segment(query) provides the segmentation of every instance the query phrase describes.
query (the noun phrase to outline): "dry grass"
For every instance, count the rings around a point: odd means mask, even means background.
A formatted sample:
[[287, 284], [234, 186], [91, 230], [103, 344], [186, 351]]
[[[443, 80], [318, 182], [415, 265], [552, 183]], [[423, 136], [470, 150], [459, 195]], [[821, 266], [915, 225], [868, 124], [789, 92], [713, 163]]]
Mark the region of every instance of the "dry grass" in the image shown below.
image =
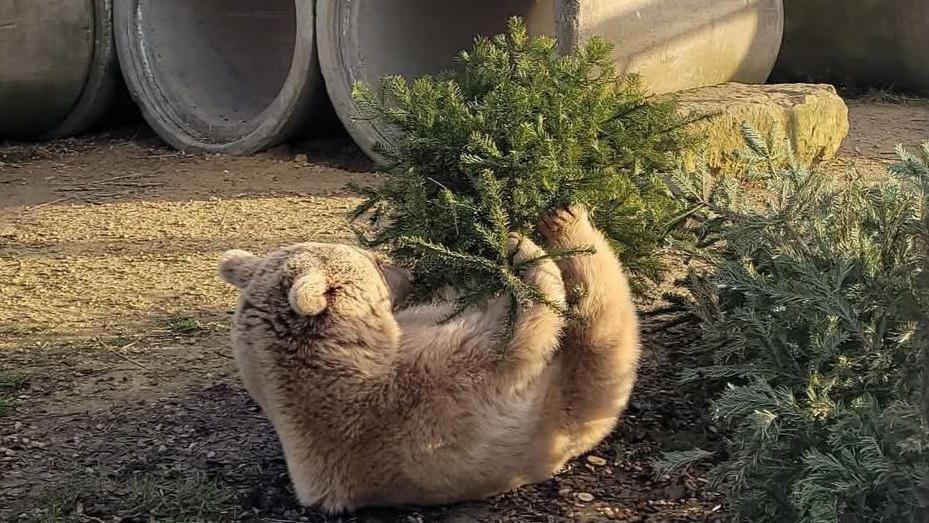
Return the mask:
[[28, 378], [25, 374], [10, 372], [0, 372], [0, 417], [10, 412], [15, 404], [15, 396], [16, 392], [24, 387], [28, 382]]
[[198, 472], [184, 477], [170, 479], [154, 473], [132, 476], [126, 481], [121, 482], [93, 477], [89, 478], [78, 477], [62, 485], [57, 485], [37, 495], [30, 509], [20, 516], [21, 521], [35, 523], [85, 522], [99, 520], [92, 515], [94, 509], [93, 504], [98, 502], [102, 493], [110, 493], [115, 501], [110, 509], [119, 521], [155, 521], [167, 523], [185, 523], [215, 521], [232, 521], [238, 519], [241, 509], [236, 502], [236, 492], [221, 486], [215, 479]]

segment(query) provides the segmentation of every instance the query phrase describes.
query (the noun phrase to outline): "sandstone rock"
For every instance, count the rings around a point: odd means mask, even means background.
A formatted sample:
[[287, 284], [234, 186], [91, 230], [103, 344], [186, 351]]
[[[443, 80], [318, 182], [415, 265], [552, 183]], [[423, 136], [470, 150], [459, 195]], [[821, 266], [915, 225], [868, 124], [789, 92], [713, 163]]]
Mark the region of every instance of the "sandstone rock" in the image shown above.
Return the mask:
[[[727, 83], [719, 85], [685, 90], [674, 94], [683, 113], [720, 113], [716, 117], [695, 124], [692, 129], [703, 141], [700, 148], [711, 168], [723, 169], [731, 166], [734, 159], [734, 152], [744, 146], [741, 130], [742, 122], [746, 121], [765, 135], [776, 125], [782, 136], [788, 137], [799, 159], [809, 163], [833, 157], [849, 130], [848, 107], [832, 86], [825, 84], [788, 84], [754, 85]], [[686, 160], [692, 165], [695, 159], [695, 154]]]

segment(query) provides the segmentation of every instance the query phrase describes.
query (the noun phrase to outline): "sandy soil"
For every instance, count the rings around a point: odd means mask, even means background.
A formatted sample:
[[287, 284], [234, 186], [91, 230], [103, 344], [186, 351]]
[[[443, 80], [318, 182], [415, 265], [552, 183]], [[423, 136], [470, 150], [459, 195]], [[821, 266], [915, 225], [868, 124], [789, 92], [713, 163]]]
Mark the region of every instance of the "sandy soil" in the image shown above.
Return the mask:
[[[688, 343], [693, 326], [678, 325], [674, 316], [649, 316], [645, 322], [646, 359], [633, 404], [614, 434], [588, 458], [578, 460], [554, 480], [487, 501], [439, 509], [377, 510], [335, 519], [295, 505], [273, 431], [238, 383], [228, 349], [228, 317], [234, 305], [234, 291], [215, 278], [215, 260], [221, 251], [235, 247], [261, 251], [297, 241], [354, 241], [344, 215], [356, 202], [342, 187], [351, 180], [377, 182], [369, 164], [346, 138], [309, 143], [242, 158], [179, 154], [163, 146], [140, 125], [89, 137], [41, 144], [0, 145], [0, 400], [0, 512], [0, 521], [349, 521], [706, 521], [720, 518], [721, 498], [709, 488], [700, 466], [678, 479], [656, 477], [648, 462], [662, 451], [718, 447], [718, 440], [703, 416], [705, 400], [700, 392], [681, 389], [671, 379], [680, 361], [669, 362], [668, 349]], [[924, 103], [888, 104], [851, 102], [852, 132], [831, 167], [876, 173], [892, 160], [894, 143], [929, 139], [929, 105]]]

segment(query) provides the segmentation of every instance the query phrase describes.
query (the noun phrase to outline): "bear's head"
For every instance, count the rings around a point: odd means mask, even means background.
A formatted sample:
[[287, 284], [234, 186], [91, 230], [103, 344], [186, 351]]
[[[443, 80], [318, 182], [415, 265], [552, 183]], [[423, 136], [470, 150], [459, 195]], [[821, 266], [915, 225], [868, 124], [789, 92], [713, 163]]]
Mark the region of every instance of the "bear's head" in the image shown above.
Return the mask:
[[241, 250], [231, 250], [222, 254], [218, 265], [221, 278], [239, 289], [240, 297], [231, 332], [233, 354], [245, 387], [271, 420], [280, 438], [290, 471], [301, 499], [307, 504], [318, 498], [300, 460], [310, 452], [306, 447], [306, 435], [320, 426], [318, 419], [332, 417], [332, 397], [354, 398], [358, 393], [351, 380], [341, 382], [333, 378], [352, 371], [366, 375], [376, 372], [375, 367], [388, 365], [399, 338], [399, 329], [392, 313], [393, 301], [398, 301], [409, 285], [403, 271], [386, 263], [370, 252], [348, 245], [304, 243], [283, 248], [263, 257]]
[[344, 316], [358, 316], [377, 310], [388, 309], [400, 302], [409, 290], [409, 273], [384, 261], [373, 253], [356, 247], [340, 244], [304, 243], [280, 249], [264, 257], [237, 249], [224, 252], [219, 263], [219, 273], [223, 280], [234, 285], [240, 290], [243, 302], [255, 307], [276, 312], [277, 319], [284, 319], [283, 311], [287, 310], [291, 316], [312, 317], [328, 312]]

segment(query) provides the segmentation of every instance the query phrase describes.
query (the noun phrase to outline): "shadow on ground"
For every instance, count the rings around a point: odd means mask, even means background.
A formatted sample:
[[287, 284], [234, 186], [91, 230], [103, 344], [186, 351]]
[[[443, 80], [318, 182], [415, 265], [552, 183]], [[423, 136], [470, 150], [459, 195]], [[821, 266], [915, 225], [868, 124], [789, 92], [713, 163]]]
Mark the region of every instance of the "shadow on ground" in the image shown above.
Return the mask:
[[[18, 411], [0, 419], [0, 437], [9, 454], [0, 457], [2, 484], [0, 519], [7, 521], [196, 521], [361, 521], [365, 522], [416, 521], [705, 521], [718, 517], [719, 496], [707, 489], [706, 467], [697, 467], [680, 478], [656, 478], [648, 462], [662, 451], [699, 447], [713, 449], [717, 444], [703, 417], [705, 398], [697, 391], [685, 391], [675, 387], [665, 348], [691, 338], [692, 326], [684, 324], [665, 329], [646, 326], [646, 357], [632, 404], [615, 432], [590, 455], [604, 459], [577, 459], [557, 478], [485, 501], [441, 508], [375, 509], [333, 518], [312, 509], [298, 506], [292, 493], [279, 445], [272, 427], [233, 375], [220, 373], [214, 380], [194, 380], [188, 388], [165, 394], [156, 393], [119, 396], [88, 409], [58, 413]], [[199, 366], [229, 366], [229, 361], [210, 351]], [[189, 320], [173, 320], [177, 330], [194, 329]]]

